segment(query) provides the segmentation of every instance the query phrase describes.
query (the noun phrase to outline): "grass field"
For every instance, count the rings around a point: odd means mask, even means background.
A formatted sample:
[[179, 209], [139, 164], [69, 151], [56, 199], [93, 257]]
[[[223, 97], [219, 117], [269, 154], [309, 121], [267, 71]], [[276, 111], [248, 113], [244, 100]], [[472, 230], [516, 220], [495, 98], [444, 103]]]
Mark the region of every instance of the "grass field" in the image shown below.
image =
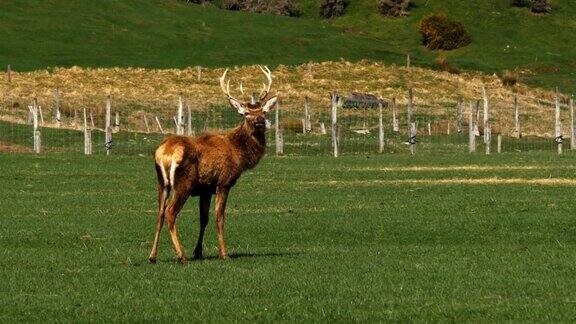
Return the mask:
[[[227, 223], [227, 241], [233, 261], [219, 262], [212, 219], [205, 243], [207, 260], [180, 265], [174, 261], [167, 231], [163, 233], [158, 265], [148, 265], [146, 259], [152, 240], [156, 204], [155, 177], [150, 157], [60, 155], [0, 155], [0, 193], [2, 197], [0, 227], [0, 292], [0, 321], [209, 321], [385, 321], [534, 321], [538, 322], [571, 321], [576, 317], [576, 224], [575, 208], [576, 172], [573, 155], [559, 157], [551, 153], [536, 152], [523, 154], [410, 156], [402, 155], [331, 157], [266, 157], [256, 170], [245, 174], [231, 194]], [[198, 230], [197, 201], [190, 201], [177, 222], [184, 245], [191, 254]]]
[[[558, 85], [563, 92], [573, 91], [576, 85], [573, 58], [576, 52], [573, 46], [574, 40], [576, 6], [573, 1], [553, 0], [553, 13], [548, 15], [532, 15], [528, 9], [511, 7], [510, 1], [494, 0], [479, 1], [415, 0], [409, 17], [399, 19], [382, 17], [376, 12], [376, 1], [351, 0], [346, 16], [328, 21], [318, 18], [318, 0], [300, 0], [303, 11], [302, 18], [290, 18], [225, 11], [214, 8], [206, 8], [176, 0], [36, 1], [3, 0], [0, 6], [0, 39], [4, 40], [0, 52], [0, 65], [11, 64], [16, 71], [26, 71], [56, 66], [179, 68], [198, 65], [211, 67], [253, 64], [297, 64], [312, 61], [337, 60], [341, 57], [353, 61], [369, 59], [398, 64], [404, 63], [406, 53], [411, 53], [414, 65], [430, 67], [438, 56], [444, 56], [459, 68], [501, 74], [504, 69], [517, 69], [529, 84], [552, 89]], [[465, 24], [472, 36], [472, 44], [466, 48], [449, 52], [430, 52], [421, 45], [421, 37], [418, 32], [418, 22], [424, 15], [441, 10]]]

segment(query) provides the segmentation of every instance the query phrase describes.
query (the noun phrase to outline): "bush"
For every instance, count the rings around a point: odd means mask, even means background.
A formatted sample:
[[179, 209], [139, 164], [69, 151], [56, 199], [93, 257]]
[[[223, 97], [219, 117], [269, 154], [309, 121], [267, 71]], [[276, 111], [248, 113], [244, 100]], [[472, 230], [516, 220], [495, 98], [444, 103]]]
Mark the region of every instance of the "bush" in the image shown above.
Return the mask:
[[379, 12], [383, 15], [391, 16], [395, 17], [404, 16], [408, 14], [408, 10], [410, 6], [410, 0], [378, 0], [378, 8]]
[[423, 37], [423, 45], [432, 50], [451, 50], [466, 46], [472, 42], [469, 34], [461, 23], [453, 20], [448, 17], [443, 13], [436, 13], [425, 16], [419, 23], [419, 30]]
[[501, 78], [503, 85], [508, 86], [513, 86], [517, 83], [519, 82], [519, 77], [518, 73], [511, 71], [505, 70]]
[[533, 0], [532, 7], [531, 11], [534, 13], [548, 13], [551, 11], [551, 7], [549, 3], [549, 0]]
[[296, 0], [223, 0], [220, 5], [221, 8], [228, 10], [233, 10], [237, 11], [239, 10], [258, 13], [263, 13], [288, 16], [300, 16], [300, 11]]
[[324, 18], [330, 18], [338, 16], [342, 16], [345, 12], [347, 4], [347, 0], [322, 0], [320, 6], [320, 16]]
[[448, 72], [452, 74], [459, 74], [460, 70], [455, 66], [448, 61], [445, 57], [441, 56], [436, 58], [435, 63], [437, 67], [439, 70]]

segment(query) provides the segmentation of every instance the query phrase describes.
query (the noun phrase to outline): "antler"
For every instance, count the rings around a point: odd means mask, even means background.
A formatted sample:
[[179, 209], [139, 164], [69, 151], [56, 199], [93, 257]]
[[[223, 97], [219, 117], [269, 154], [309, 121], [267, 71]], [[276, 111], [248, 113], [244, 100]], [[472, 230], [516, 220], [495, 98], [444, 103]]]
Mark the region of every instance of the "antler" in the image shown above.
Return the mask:
[[226, 94], [228, 98], [237, 102], [239, 102], [241, 101], [237, 99], [230, 95], [230, 81], [229, 79], [226, 83], [226, 77], [228, 70], [229, 69], [226, 69], [223, 74], [220, 78], [220, 84], [222, 91]]
[[265, 75], [268, 83], [264, 83], [262, 92], [261, 92], [259, 101], [264, 101], [268, 95], [272, 84], [272, 73], [267, 66], [261, 67], [263, 66], [258, 66]]

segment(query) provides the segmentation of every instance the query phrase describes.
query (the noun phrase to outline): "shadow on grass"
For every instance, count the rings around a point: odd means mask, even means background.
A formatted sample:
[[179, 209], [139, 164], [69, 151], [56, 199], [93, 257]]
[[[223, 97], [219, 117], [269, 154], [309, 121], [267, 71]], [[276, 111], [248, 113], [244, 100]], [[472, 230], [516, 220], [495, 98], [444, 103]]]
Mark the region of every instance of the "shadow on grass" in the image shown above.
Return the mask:
[[[223, 262], [238, 260], [242, 259], [263, 258], [282, 258], [291, 257], [304, 254], [300, 252], [269, 252], [259, 253], [239, 252], [229, 254], [230, 259]], [[190, 264], [195, 263], [206, 261], [220, 261], [218, 255], [203, 256], [205, 257], [203, 259], [197, 260], [190, 257], [186, 263]], [[154, 265], [155, 264], [149, 263], [147, 259], [143, 259], [138, 261], [122, 262], [120, 263], [124, 265], [136, 267], [149, 264]], [[180, 262], [173, 257], [169, 258], [158, 259], [157, 263], [176, 263]]]

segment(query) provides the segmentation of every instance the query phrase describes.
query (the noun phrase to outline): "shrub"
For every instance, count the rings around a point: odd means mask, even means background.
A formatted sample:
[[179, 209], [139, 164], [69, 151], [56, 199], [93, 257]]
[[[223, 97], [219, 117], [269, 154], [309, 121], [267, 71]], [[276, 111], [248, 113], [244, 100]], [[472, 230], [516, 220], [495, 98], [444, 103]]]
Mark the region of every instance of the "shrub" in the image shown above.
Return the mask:
[[519, 82], [519, 76], [517, 72], [505, 70], [501, 78], [503, 85], [508, 86], [513, 86], [517, 83]]
[[419, 30], [423, 37], [423, 44], [428, 48], [434, 50], [451, 50], [466, 46], [471, 42], [470, 36], [462, 24], [449, 18], [443, 13], [436, 13], [425, 16], [419, 23]]
[[445, 57], [441, 56], [440, 56], [436, 58], [435, 63], [436, 65], [439, 70], [448, 72], [454, 74], [459, 74], [460, 70], [446, 59]]
[[320, 6], [320, 16], [324, 18], [330, 18], [338, 16], [342, 16], [345, 12], [347, 4], [347, 0], [322, 0]]
[[224, 9], [237, 11], [239, 10], [251, 12], [290, 16], [300, 16], [300, 11], [296, 0], [223, 0], [219, 6]]
[[410, 6], [410, 0], [378, 0], [378, 8], [379, 12], [383, 15], [391, 16], [395, 17], [404, 16], [408, 14], [408, 10]]
[[551, 11], [551, 7], [549, 3], [549, 0], [533, 0], [532, 7], [531, 11], [534, 13], [548, 13]]

